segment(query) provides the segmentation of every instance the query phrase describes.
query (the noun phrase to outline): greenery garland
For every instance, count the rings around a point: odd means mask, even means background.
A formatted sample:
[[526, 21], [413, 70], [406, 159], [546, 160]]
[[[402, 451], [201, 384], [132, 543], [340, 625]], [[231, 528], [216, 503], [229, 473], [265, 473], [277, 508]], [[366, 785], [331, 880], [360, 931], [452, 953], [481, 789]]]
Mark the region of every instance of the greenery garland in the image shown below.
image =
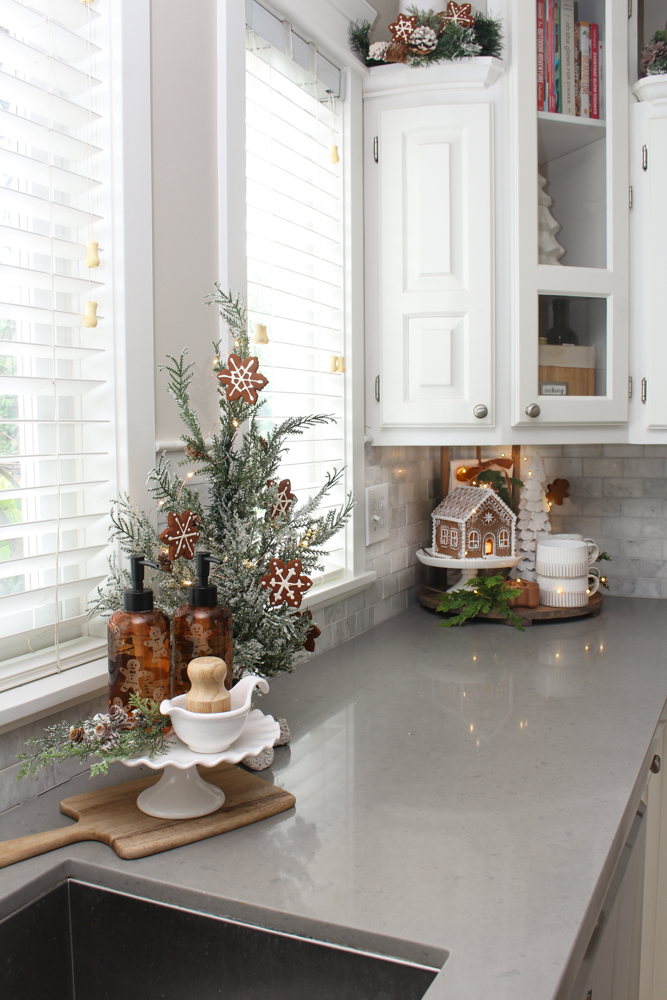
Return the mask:
[[109, 764], [117, 760], [125, 760], [139, 754], [152, 758], [169, 750], [164, 730], [172, 725], [170, 718], [161, 714], [156, 703], [131, 694], [129, 711], [113, 705], [107, 714], [96, 714], [93, 719], [79, 721], [73, 726], [65, 721], [46, 727], [43, 736], [29, 739], [25, 743], [39, 748], [31, 753], [21, 753], [16, 756], [23, 762], [16, 780], [32, 774], [36, 774], [38, 770], [66, 759], [77, 759], [83, 765], [90, 755], [98, 756], [99, 760], [91, 766], [90, 773], [91, 777], [108, 771]]
[[409, 13], [416, 18], [416, 29], [430, 29], [438, 37], [435, 47], [429, 52], [407, 51], [400, 59], [393, 56], [391, 43], [370, 43], [371, 23], [366, 20], [352, 22], [349, 27], [349, 42], [351, 49], [359, 55], [368, 67], [384, 65], [390, 62], [403, 61], [414, 67], [478, 56], [489, 56], [500, 58], [503, 48], [502, 22], [500, 18], [492, 18], [475, 12], [474, 23], [470, 28], [454, 23], [446, 23], [443, 29], [442, 18], [432, 10], [421, 10], [414, 5], [408, 8]]
[[667, 30], [657, 30], [653, 36], [650, 43], [643, 49], [640, 68], [642, 76], [662, 75], [667, 73]]
[[457, 612], [456, 616], [440, 623], [440, 627], [449, 627], [460, 625], [482, 613], [493, 611], [510, 620], [511, 624], [520, 630], [525, 631], [520, 619], [508, 606], [508, 601], [520, 595], [520, 589], [512, 588], [511, 582], [497, 574], [490, 577], [477, 576], [469, 580], [458, 590], [441, 595], [441, 599], [437, 608], [437, 612]]

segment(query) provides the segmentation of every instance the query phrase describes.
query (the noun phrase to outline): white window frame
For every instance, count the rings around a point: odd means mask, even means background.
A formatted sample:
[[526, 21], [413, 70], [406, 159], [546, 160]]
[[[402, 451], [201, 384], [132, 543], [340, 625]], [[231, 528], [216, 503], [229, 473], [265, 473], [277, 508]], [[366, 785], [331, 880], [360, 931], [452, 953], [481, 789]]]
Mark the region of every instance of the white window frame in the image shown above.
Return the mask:
[[[153, 257], [150, 0], [111, 0], [111, 193], [113, 236], [114, 367], [117, 433], [117, 485], [145, 510], [151, 507], [145, 475], [155, 462], [155, 384], [149, 374], [155, 371], [153, 332]], [[362, 79], [369, 72], [349, 50], [347, 34], [350, 19], [375, 19], [376, 11], [364, 0], [347, 0], [344, 12], [331, 0], [283, 0], [269, 5], [345, 72], [342, 167], [345, 193], [345, 351], [347, 384], [345, 441], [349, 483], [358, 500], [347, 535], [347, 569], [343, 577], [315, 588], [304, 604], [315, 611], [369, 588], [377, 573], [365, 570], [364, 487], [364, 328]], [[222, 285], [246, 293], [245, 234], [245, 102], [238, 99], [245, 80], [245, 7], [237, 0], [217, 0], [218, 28], [218, 273]], [[0, 734], [105, 692], [107, 680], [106, 656], [4, 691], [0, 702]], [[159, 443], [171, 451], [180, 451], [180, 441]]]
[[[116, 444], [116, 480], [118, 491], [128, 492], [136, 504], [148, 509], [151, 500], [146, 487], [146, 474], [155, 462], [155, 396], [152, 376], [155, 366], [153, 339], [153, 265], [150, 64], [150, 0], [108, 0], [109, 36], [103, 39], [109, 50], [110, 108], [108, 155], [110, 190], [107, 202], [112, 230], [112, 251], [107, 271], [113, 302], [113, 374], [115, 390]], [[107, 684], [107, 659], [99, 656], [93, 660], [22, 684], [3, 692], [0, 698], [0, 734], [104, 692]]]
[[[352, 54], [347, 43], [348, 18], [330, 0], [310, 0], [303, 4], [282, 0], [259, 0], [263, 6], [316, 45], [323, 55], [340, 67], [344, 74], [343, 100], [338, 104], [342, 117], [342, 158], [344, 201], [344, 260], [345, 304], [344, 335], [347, 387], [345, 407], [345, 453], [348, 489], [353, 491], [358, 501], [346, 534], [346, 571], [332, 581], [315, 586], [304, 599], [304, 605], [315, 611], [367, 589], [376, 579], [376, 573], [365, 569], [364, 484], [364, 275], [363, 252], [363, 134], [362, 77], [369, 72]], [[246, 240], [245, 195], [245, 104], [238, 95], [245, 92], [245, 21], [239, 0], [218, 0], [218, 55], [219, 81], [218, 94], [220, 261], [221, 281], [226, 273], [231, 288], [246, 288], [245, 255], [237, 252]], [[355, 18], [375, 19], [375, 10], [364, 0], [351, 0]], [[243, 272], [238, 259], [243, 257]]]

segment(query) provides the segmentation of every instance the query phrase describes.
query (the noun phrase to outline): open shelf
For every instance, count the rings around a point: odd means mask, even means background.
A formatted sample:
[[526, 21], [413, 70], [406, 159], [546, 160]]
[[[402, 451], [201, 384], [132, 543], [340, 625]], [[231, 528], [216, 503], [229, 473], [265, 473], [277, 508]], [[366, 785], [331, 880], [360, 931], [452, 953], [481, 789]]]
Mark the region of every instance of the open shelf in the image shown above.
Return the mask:
[[573, 116], [550, 112], [538, 111], [538, 163], [542, 164], [573, 152], [606, 136], [606, 122], [601, 120]]

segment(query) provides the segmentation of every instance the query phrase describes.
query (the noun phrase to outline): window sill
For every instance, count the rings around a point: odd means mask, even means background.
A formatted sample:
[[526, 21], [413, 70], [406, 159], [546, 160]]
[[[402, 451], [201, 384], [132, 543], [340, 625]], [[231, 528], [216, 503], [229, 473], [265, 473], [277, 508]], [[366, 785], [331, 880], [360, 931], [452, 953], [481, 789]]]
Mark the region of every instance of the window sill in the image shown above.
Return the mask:
[[[104, 692], [107, 686], [107, 661], [104, 657], [66, 670], [58, 674], [51, 674], [3, 692], [0, 708], [0, 735], [30, 722], [39, 720]], [[377, 574], [372, 570], [355, 577], [350, 573], [315, 588], [311, 596], [304, 599], [304, 606], [315, 612], [365, 590], [376, 580]]]
[[30, 722], [38, 720], [103, 693], [107, 687], [107, 659], [103, 657], [59, 673], [49, 675], [3, 692], [0, 707], [0, 735]]
[[315, 588], [304, 598], [303, 605], [314, 612], [327, 607], [345, 598], [351, 597], [367, 589], [377, 579], [376, 571], [367, 571], [355, 577], [350, 571], [331, 581]]

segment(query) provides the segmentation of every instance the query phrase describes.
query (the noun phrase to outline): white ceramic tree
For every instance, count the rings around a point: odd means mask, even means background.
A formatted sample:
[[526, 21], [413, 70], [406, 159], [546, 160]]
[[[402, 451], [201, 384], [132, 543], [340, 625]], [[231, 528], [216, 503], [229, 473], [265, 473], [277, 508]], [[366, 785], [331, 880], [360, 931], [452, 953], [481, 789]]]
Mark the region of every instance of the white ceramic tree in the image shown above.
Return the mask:
[[532, 581], [536, 580], [535, 564], [536, 546], [540, 535], [551, 532], [549, 517], [550, 508], [545, 493], [546, 475], [541, 457], [538, 452], [521, 470], [521, 478], [525, 484], [521, 491], [517, 524], [518, 541], [517, 554], [521, 556], [521, 560], [512, 573], [514, 577]]
[[538, 182], [539, 186], [538, 199], [538, 259], [540, 264], [560, 265], [560, 258], [565, 252], [564, 248], [558, 243], [555, 237], [561, 227], [549, 210], [553, 199], [545, 192], [544, 188], [547, 182], [545, 178], [538, 172]]

